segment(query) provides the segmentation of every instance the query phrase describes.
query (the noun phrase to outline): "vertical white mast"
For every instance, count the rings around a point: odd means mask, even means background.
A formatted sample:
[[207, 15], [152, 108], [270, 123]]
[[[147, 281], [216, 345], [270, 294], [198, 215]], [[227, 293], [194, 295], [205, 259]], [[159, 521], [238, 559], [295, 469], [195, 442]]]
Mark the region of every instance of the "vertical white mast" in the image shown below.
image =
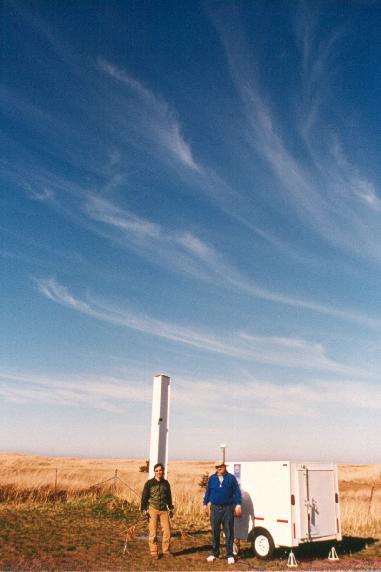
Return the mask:
[[168, 437], [169, 415], [170, 391], [170, 377], [162, 374], [155, 376], [153, 380], [152, 418], [151, 419], [151, 431], [149, 469], [149, 476], [153, 478], [154, 474], [153, 468], [156, 463], [161, 462], [167, 470], [168, 452]]

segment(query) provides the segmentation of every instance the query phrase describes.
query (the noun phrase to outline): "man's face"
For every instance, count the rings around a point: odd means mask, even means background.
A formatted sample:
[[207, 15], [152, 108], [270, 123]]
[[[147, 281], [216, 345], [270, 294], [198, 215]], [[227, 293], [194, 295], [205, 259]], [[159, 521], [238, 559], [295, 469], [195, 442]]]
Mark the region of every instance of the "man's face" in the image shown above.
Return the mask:
[[217, 473], [217, 475], [221, 475], [221, 476], [225, 474], [226, 472], [226, 466], [224, 465], [220, 465], [222, 466], [218, 466], [216, 467]]
[[164, 472], [163, 468], [159, 467], [158, 466], [155, 470], [154, 468], [154, 477], [158, 480], [162, 479], [164, 474]]

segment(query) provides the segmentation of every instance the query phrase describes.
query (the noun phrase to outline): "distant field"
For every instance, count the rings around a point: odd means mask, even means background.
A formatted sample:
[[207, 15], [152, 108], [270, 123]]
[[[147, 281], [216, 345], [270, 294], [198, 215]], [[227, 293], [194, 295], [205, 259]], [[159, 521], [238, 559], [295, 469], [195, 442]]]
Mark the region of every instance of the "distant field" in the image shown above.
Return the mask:
[[[0, 500], [34, 500], [39, 501], [51, 498], [55, 494], [65, 498], [72, 499], [80, 494], [93, 492], [90, 487], [113, 478], [117, 470], [116, 492], [130, 502], [135, 502], [140, 496], [144, 483], [147, 478], [147, 473], [139, 472], [139, 467], [145, 465], [145, 460], [111, 459], [90, 459], [70, 457], [51, 457], [19, 455], [12, 453], [0, 453]], [[191, 514], [198, 519], [202, 498], [202, 490], [198, 485], [203, 474], [213, 471], [213, 463], [205, 461], [172, 461], [170, 465], [169, 475], [175, 500], [180, 514]], [[113, 481], [104, 484], [105, 489], [113, 486]]]
[[[147, 553], [146, 524], [140, 520], [137, 504], [147, 474], [139, 472], [139, 467], [145, 465], [145, 460], [64, 458], [59, 457], [28, 456], [9, 453], [0, 453], [0, 564], [2, 570], [149, 570], [153, 569]], [[329, 563], [329, 568], [381, 568], [381, 465], [344, 465], [339, 467], [340, 495], [344, 541], [341, 547], [342, 557], [338, 564]], [[202, 461], [171, 461], [168, 474], [175, 498], [176, 514], [173, 524], [174, 534], [173, 548], [177, 556], [170, 564], [160, 561], [153, 568], [166, 570], [209, 570], [205, 558], [210, 548], [209, 523], [200, 510], [203, 492], [198, 484], [204, 474], [213, 472], [213, 463]], [[242, 559], [235, 565], [235, 569], [281, 569], [285, 567], [285, 554], [279, 554], [270, 562], [264, 564], [251, 555], [249, 544], [243, 550]], [[316, 551], [312, 554], [299, 553], [300, 568], [327, 568], [327, 561]], [[212, 569], [224, 570], [224, 562], [218, 562]], [[122, 554], [127, 533], [130, 528], [126, 552]]]

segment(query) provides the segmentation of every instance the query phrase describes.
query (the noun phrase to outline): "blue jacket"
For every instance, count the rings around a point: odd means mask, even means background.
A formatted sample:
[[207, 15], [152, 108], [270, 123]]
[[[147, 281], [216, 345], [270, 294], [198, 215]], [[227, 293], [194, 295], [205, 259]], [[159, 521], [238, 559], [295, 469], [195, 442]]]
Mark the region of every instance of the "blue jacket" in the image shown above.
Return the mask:
[[203, 503], [206, 505], [210, 502], [215, 505], [241, 505], [241, 493], [236, 477], [229, 473], [225, 473], [221, 484], [216, 473], [209, 477]]

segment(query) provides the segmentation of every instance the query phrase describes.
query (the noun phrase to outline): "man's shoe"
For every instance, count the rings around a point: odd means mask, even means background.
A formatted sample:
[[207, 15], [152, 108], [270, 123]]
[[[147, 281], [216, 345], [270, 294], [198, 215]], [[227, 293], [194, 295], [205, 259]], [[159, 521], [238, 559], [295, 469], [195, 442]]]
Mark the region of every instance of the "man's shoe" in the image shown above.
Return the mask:
[[163, 553], [163, 557], [166, 558], [173, 558], [173, 554], [169, 552], [167, 553]]
[[151, 559], [155, 560], [159, 560], [160, 557], [159, 554], [151, 554]]
[[227, 561], [229, 565], [231, 564], [235, 564], [235, 560], [234, 557], [229, 557], [228, 556]]
[[215, 561], [216, 559], [216, 557], [212, 554], [206, 558], [207, 562], [211, 562], [210, 563]]

